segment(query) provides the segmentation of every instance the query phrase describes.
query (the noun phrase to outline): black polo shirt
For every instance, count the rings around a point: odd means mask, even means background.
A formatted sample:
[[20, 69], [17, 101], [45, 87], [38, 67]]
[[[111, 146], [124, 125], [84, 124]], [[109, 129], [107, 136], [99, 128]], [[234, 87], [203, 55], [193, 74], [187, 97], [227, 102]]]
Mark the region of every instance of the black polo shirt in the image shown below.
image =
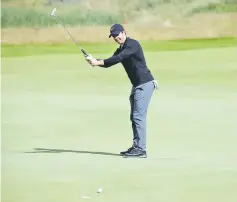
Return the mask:
[[154, 80], [154, 79], [150, 71], [146, 65], [146, 63], [141, 45], [138, 41], [127, 37], [122, 47], [119, 48], [114, 52], [113, 56], [109, 58], [104, 60], [104, 64], [105, 65], [101, 66], [106, 68], [121, 62], [124, 67], [127, 74], [133, 86], [137, 86], [144, 83]]

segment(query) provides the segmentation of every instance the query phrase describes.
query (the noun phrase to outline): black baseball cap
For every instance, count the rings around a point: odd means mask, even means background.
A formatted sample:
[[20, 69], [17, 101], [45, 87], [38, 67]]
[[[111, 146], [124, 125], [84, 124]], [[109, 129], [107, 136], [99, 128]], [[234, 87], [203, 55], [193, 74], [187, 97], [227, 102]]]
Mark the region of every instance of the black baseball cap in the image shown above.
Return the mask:
[[110, 29], [110, 33], [109, 38], [112, 36], [117, 36], [120, 32], [124, 31], [124, 29], [122, 25], [120, 24], [116, 24], [112, 25]]

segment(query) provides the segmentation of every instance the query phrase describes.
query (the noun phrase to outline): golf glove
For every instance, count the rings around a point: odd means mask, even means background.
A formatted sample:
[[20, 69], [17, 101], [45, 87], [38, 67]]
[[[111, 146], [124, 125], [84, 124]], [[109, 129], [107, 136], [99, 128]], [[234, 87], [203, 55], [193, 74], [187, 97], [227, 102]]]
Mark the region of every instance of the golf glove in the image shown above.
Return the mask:
[[94, 58], [93, 57], [93, 56], [89, 54], [86, 56], [85, 57], [87, 61], [88, 61]]
[[159, 89], [159, 85], [157, 81], [155, 80], [153, 80], [153, 83], [156, 90], [158, 90]]

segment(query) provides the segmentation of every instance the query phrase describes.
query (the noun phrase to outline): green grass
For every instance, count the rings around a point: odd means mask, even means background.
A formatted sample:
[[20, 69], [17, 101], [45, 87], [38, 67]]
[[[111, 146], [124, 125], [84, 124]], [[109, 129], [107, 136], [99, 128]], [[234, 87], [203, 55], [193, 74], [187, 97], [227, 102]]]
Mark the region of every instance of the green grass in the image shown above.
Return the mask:
[[123, 0], [115, 0], [111, 3], [109, 0], [102, 2], [99, 4], [97, 0], [91, 0], [86, 3], [83, 1], [76, 1], [73, 3], [65, 3], [55, 2], [51, 5], [46, 1], [9, 1], [3, 1], [1, 12], [2, 28], [13, 27], [47, 27], [55, 25], [55, 22], [49, 15], [54, 7], [58, 8], [58, 12], [62, 22], [65, 24], [73, 26], [78, 25], [110, 25], [114, 23], [120, 23], [125, 19], [130, 23], [136, 22], [139, 18], [149, 16], [156, 20], [160, 18], [174, 18], [178, 17], [180, 12], [189, 14], [193, 14], [207, 12], [211, 13], [214, 12], [220, 13], [237, 12], [237, 1], [218, 1], [186, 0], [129, 0], [131, 1]]
[[[100, 202], [104, 201], [125, 202], [135, 201], [140, 202], [213, 202], [236, 202], [237, 170], [236, 154], [237, 150], [236, 144], [237, 96], [237, 59], [235, 46], [226, 48], [177, 51], [145, 52], [147, 63], [153, 74], [160, 84], [160, 90], [154, 93], [148, 113], [147, 159], [124, 159], [118, 156], [104, 155], [96, 152], [103, 152], [115, 154], [128, 147], [132, 141], [131, 125], [129, 119], [129, 102], [128, 98], [131, 88], [129, 81], [122, 66], [118, 65], [109, 69], [95, 68], [90, 67], [82, 57], [73, 54], [47, 55], [2, 58], [2, 182], [2, 202], [46, 202], [85, 201]], [[100, 186], [104, 191], [100, 194], [95, 193]], [[97, 55], [102, 58], [109, 55], [106, 53]], [[89, 196], [91, 199], [82, 199], [81, 196]]]
[[[57, 23], [53, 17], [49, 17], [52, 10], [52, 7], [47, 7], [43, 9], [26, 8], [14, 7], [3, 6], [1, 12], [2, 28], [15, 27], [46, 27], [55, 26]], [[101, 10], [90, 12], [82, 9], [74, 8], [70, 8], [68, 12], [65, 8], [62, 13], [59, 9], [60, 14], [59, 16], [60, 20], [64, 25], [68, 25], [72, 26], [77, 25], [110, 25], [114, 23], [117, 23], [121, 21], [121, 17], [117, 15], [107, 11]]]
[[[236, 46], [237, 42], [236, 38], [214, 38], [212, 39], [197, 39], [181, 40], [159, 41], [141, 41], [141, 44], [144, 50], [152, 52], [155, 51], [184, 50], [197, 49], [209, 48], [224, 47], [231, 47]], [[55, 54], [70, 54], [75, 53], [75, 54], [79, 53], [79, 50], [72, 41], [71, 43], [67, 44], [26, 44], [20, 45], [6, 44], [2, 44], [2, 57], [28, 56], [32, 55]], [[94, 54], [101, 53], [107, 53], [112, 52], [116, 49], [118, 45], [114, 43], [115, 42], [106, 44], [100, 42], [96, 43], [80, 42], [81, 46], [87, 51]]]
[[221, 3], [209, 3], [206, 5], [198, 7], [195, 7], [192, 11], [193, 14], [198, 13], [208, 13], [212, 12], [219, 13], [236, 12], [237, 12], [237, 2], [231, 4]]

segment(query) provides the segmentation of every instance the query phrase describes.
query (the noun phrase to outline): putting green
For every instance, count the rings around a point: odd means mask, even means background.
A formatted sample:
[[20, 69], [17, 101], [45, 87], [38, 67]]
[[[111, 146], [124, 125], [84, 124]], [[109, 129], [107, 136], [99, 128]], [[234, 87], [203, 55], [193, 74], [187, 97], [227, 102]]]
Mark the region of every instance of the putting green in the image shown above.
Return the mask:
[[[93, 68], [88, 65], [80, 54], [52, 55], [3, 58], [2, 63], [2, 202], [68, 202], [91, 201], [100, 202], [104, 201], [117, 202], [143, 201], [156, 202], [236, 202], [237, 172], [236, 146], [237, 136], [237, 65], [236, 48], [220, 48], [215, 49], [157, 52], [146, 52], [147, 63], [160, 85], [160, 90], [154, 93], [148, 113], [147, 159], [124, 159], [117, 155], [120, 151], [129, 147], [132, 141], [132, 136], [129, 117], [129, 102], [128, 98], [131, 86], [121, 65], [114, 66], [109, 69]], [[104, 191], [100, 194], [95, 193], [100, 186]], [[101, 58], [110, 56], [108, 54], [95, 55]], [[91, 199], [82, 199], [86, 195]]]

